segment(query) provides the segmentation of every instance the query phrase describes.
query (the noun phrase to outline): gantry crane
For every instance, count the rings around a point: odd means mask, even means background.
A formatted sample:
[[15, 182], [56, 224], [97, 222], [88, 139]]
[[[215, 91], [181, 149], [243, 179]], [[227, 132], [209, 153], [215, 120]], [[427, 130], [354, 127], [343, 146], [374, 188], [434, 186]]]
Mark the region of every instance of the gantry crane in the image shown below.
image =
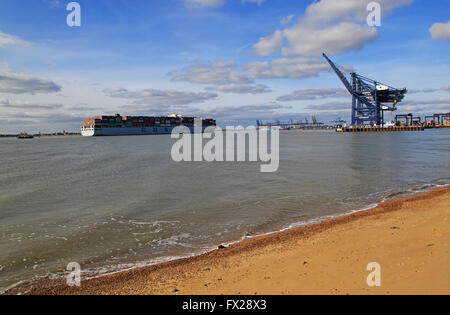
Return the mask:
[[406, 88], [402, 89], [397, 89], [357, 74], [353, 72], [350, 73], [352, 83], [350, 83], [346, 76], [339, 69], [328, 57], [326, 54], [322, 54], [331, 66], [352, 96], [352, 126], [373, 125], [384, 126], [384, 111], [397, 111], [397, 104], [403, 100], [408, 91]]

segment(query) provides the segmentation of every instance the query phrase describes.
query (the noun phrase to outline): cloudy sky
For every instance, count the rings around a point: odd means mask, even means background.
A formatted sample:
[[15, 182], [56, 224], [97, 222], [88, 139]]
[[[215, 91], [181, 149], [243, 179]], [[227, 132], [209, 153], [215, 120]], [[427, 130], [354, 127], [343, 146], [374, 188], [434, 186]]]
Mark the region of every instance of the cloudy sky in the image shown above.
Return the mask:
[[217, 118], [221, 125], [254, 124], [256, 120], [303, 119], [314, 114], [326, 122], [341, 117], [348, 119], [350, 112], [350, 99], [339, 80], [320, 56], [325, 51], [341, 66], [399, 88], [406, 87], [411, 91], [398, 112], [424, 114], [450, 111], [450, 4], [448, 0], [379, 0], [382, 10], [382, 26], [369, 28], [366, 21], [368, 0], [163, 0], [81, 0], [81, 27], [69, 27], [66, 22], [68, 0], [0, 0], [0, 133], [31, 132], [79, 129], [81, 119], [94, 115], [119, 113], [126, 114], [164, 115], [173, 112]]

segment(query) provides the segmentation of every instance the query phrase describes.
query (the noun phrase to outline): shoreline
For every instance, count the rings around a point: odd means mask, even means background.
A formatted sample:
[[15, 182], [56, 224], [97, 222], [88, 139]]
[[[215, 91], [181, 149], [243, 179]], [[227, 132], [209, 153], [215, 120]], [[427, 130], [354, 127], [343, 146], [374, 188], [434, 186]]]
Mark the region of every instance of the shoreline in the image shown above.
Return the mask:
[[[221, 291], [212, 291], [208, 287], [221, 285], [227, 282], [222, 278], [217, 278], [215, 283], [205, 283], [203, 288], [179, 289], [185, 286], [193, 285], [191, 282], [198, 278], [208, 277], [211, 273], [224, 274], [228, 273], [230, 268], [242, 268], [240, 261], [248, 259], [251, 266], [252, 257], [264, 256], [265, 251], [274, 249], [287, 248], [291, 250], [294, 243], [311, 240], [322, 234], [329, 235], [331, 230], [341, 228], [367, 219], [376, 221], [381, 216], [401, 212], [407, 204], [420, 204], [443, 198], [447, 200], [450, 195], [450, 187], [446, 186], [442, 188], [437, 188], [428, 192], [416, 194], [412, 196], [402, 197], [382, 202], [374, 208], [363, 210], [309, 225], [294, 227], [287, 230], [249, 238], [233, 243], [225, 248], [216, 250], [199, 255], [165, 262], [144, 267], [135, 268], [83, 281], [81, 288], [71, 288], [66, 286], [61, 279], [54, 280], [46, 279], [34, 283], [13, 288], [6, 294], [13, 294], [21, 292], [28, 294], [156, 294], [239, 294], [243, 291], [230, 292], [228, 288]], [[247, 293], [251, 291], [260, 292], [257, 283], [250, 282]], [[450, 284], [445, 293], [450, 293]], [[278, 256], [283, 259], [283, 252]], [[304, 264], [309, 264], [305, 259]]]

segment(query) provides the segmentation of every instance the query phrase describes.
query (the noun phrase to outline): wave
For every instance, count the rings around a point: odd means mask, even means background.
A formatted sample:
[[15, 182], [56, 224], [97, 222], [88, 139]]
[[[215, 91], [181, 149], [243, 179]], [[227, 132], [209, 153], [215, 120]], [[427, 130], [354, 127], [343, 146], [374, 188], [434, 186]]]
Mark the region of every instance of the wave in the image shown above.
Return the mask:
[[[417, 185], [405, 190], [390, 192], [386, 192], [379, 202], [370, 204], [360, 208], [345, 212], [322, 216], [315, 218], [293, 222], [281, 228], [270, 232], [254, 234], [246, 232], [241, 238], [231, 241], [229, 241], [205, 248], [196, 248], [192, 246], [184, 244], [184, 247], [192, 249], [191, 254], [178, 256], [168, 255], [133, 263], [105, 264], [99, 267], [95, 267], [82, 270], [82, 279], [87, 280], [106, 276], [139, 268], [148, 267], [170, 261], [189, 258], [209, 253], [215, 251], [220, 246], [224, 246], [228, 247], [248, 239], [271, 235], [291, 230], [300, 227], [314, 225], [330, 220], [351, 215], [356, 213], [370, 210], [375, 208], [381, 203], [391, 200], [428, 192], [436, 189], [450, 186], [450, 179], [441, 179], [434, 183], [424, 183]], [[57, 272], [35, 277], [29, 281], [20, 281], [5, 288], [0, 288], [0, 295], [4, 293], [20, 286], [26, 287], [24, 283], [34, 283], [44, 279], [60, 279], [66, 277], [66, 272]], [[187, 240], [190, 235], [185, 233], [157, 241], [166, 244], [183, 246], [182, 239]], [[155, 222], [141, 222], [129, 220], [131, 224], [142, 225], [151, 225], [155, 226]]]

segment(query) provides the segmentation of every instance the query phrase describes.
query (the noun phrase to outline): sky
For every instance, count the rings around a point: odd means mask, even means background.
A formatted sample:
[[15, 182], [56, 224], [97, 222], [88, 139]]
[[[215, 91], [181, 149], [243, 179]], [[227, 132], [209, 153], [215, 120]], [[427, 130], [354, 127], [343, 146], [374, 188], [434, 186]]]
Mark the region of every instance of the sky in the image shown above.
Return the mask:
[[217, 119], [221, 126], [255, 125], [256, 120], [302, 120], [313, 115], [327, 123], [340, 117], [349, 120], [351, 106], [350, 95], [322, 57], [323, 51], [343, 69], [350, 70], [397, 88], [407, 87], [409, 92], [397, 113], [413, 113], [418, 116], [450, 111], [450, 2], [446, 0], [378, 0], [381, 10], [381, 26], [369, 26], [367, 21], [369, 0], [163, 0], [80, 0], [81, 26], [69, 26], [67, 22], [69, 0], [0, 0], [0, 134], [28, 132], [79, 131], [82, 119], [99, 115], [166, 115], [174, 112], [187, 116], [192, 115]]

